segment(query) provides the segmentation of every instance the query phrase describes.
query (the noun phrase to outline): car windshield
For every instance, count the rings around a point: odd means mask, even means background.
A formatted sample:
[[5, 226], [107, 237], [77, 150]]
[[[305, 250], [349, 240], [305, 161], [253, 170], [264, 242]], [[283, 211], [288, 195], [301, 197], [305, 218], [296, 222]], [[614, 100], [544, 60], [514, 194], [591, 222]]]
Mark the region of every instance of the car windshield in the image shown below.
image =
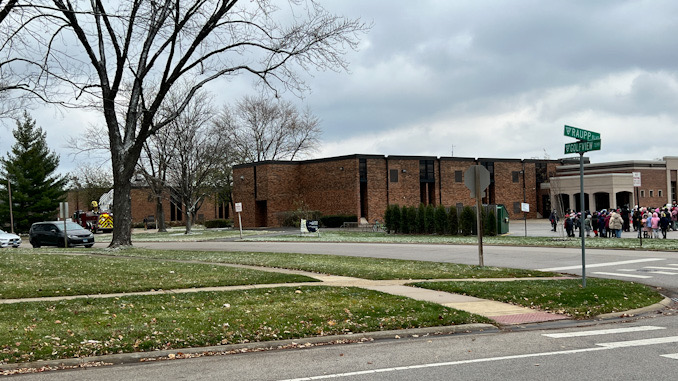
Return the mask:
[[[66, 230], [69, 231], [80, 230], [84, 230], [84, 228], [78, 224], [74, 222], [66, 222]], [[60, 221], [56, 223], [56, 225], [59, 230], [63, 231], [64, 229], [64, 223]]]
[[4, 230], [0, 229], [0, 234], [7, 234]]

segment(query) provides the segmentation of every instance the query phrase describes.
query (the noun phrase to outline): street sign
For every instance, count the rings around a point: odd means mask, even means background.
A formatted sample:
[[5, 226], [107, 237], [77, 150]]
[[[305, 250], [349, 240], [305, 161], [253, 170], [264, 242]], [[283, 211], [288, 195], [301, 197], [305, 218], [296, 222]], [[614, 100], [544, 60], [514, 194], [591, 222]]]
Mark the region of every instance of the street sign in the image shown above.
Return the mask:
[[636, 187], [640, 187], [641, 185], [641, 173], [639, 172], [633, 172], [633, 186]]
[[[480, 192], [484, 191], [490, 184], [490, 173], [484, 166], [480, 165], [473, 165], [466, 170], [464, 174], [464, 182], [466, 186], [471, 192], [471, 197], [475, 198], [476, 192], [476, 187], [479, 187]], [[478, 171], [479, 176], [478, 183], [476, 183], [476, 171]]]
[[234, 206], [235, 212], [239, 213], [242, 212], [242, 203], [235, 203]]
[[566, 136], [586, 141], [591, 141], [600, 140], [600, 134], [595, 132], [586, 130], [566, 125], [564, 127], [564, 136]]
[[565, 144], [565, 154], [575, 153], [579, 153], [597, 150], [601, 150], [601, 140], [597, 140], [587, 141], [581, 141], [570, 143]]

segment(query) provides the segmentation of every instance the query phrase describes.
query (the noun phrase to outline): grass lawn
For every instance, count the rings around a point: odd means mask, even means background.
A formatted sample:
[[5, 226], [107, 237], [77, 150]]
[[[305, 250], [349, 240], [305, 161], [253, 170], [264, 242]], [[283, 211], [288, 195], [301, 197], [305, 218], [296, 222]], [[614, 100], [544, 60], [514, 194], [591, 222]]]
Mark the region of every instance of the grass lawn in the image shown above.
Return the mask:
[[461, 294], [488, 299], [565, 314], [578, 319], [584, 319], [602, 314], [629, 310], [656, 303], [664, 299], [661, 295], [647, 286], [630, 282], [615, 280], [591, 278], [587, 278], [587, 287], [582, 289], [581, 280], [576, 279], [568, 280], [489, 282], [419, 282], [411, 285], [419, 287]]
[[346, 333], [461, 324], [476, 322], [488, 323], [488, 319], [434, 304], [357, 288], [312, 287], [278, 288], [231, 292], [202, 292], [190, 294], [151, 296], [129, 296], [117, 298], [24, 303], [0, 306], [0, 362], [16, 362], [144, 351], [318, 336]]
[[118, 250], [102, 250], [97, 252], [114, 255], [150, 258], [192, 260], [210, 262], [240, 264], [293, 269], [333, 275], [348, 276], [373, 280], [396, 279], [455, 279], [480, 278], [546, 277], [558, 275], [554, 273], [532, 270], [501, 268], [487, 266], [483, 267], [468, 265], [422, 261], [371, 258], [329, 255], [282, 253], [248, 252], [223, 252], [160, 250], [150, 250], [133, 248]]
[[151, 260], [143, 258], [99, 257], [80, 255], [30, 254], [28, 250], [2, 250], [0, 254], [0, 299], [113, 293], [199, 287], [281, 283], [312, 282], [316, 280], [305, 276], [267, 272], [206, 264], [193, 264]]
[[[389, 234], [373, 232], [327, 231], [323, 231], [320, 237], [309, 235], [304, 236], [294, 235], [286, 235], [259, 237], [254, 236], [244, 237], [244, 241], [290, 241], [313, 242], [355, 242], [378, 243], [410, 243], [433, 244], [454, 244], [473, 245], [477, 244], [477, 236], [453, 236]], [[678, 240], [672, 239], [643, 239], [641, 248], [638, 238], [605, 239], [601, 238], [588, 238], [585, 242], [588, 248], [611, 248], [674, 251], [678, 251]], [[546, 237], [491, 236], [483, 236], [483, 245], [531, 246], [554, 247], [581, 247], [581, 240], [576, 238]]]
[[[240, 234], [239, 230], [230, 228], [226, 229], [206, 229], [201, 226], [194, 226], [190, 235], [185, 234], [185, 227], [177, 227], [167, 228], [167, 232], [157, 232], [157, 230], [150, 230], [136, 229], [133, 231], [132, 240], [142, 242], [165, 242], [169, 241], [186, 242], [205, 241], [219, 239], [224, 239], [239, 238]], [[260, 235], [270, 233], [269, 231], [261, 230], [243, 230], [243, 237]], [[112, 234], [107, 232], [106, 234], [97, 234], [95, 238], [97, 242], [105, 242], [111, 240]]]

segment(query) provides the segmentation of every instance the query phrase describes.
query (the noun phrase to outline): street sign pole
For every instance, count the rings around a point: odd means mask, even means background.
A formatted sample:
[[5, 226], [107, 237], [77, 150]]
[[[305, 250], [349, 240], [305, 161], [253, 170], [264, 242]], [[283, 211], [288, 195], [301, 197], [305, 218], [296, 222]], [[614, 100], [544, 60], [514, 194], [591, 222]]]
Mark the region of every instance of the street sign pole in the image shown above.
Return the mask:
[[584, 152], [580, 152], [580, 208], [581, 214], [579, 231], [581, 236], [582, 258], [582, 287], [586, 289], [586, 275], [585, 244], [584, 223], [586, 217], [584, 207], [585, 209], [584, 176], [584, 169], [583, 160]]
[[475, 174], [475, 185], [476, 183], [475, 192], [477, 212], [477, 228], [478, 244], [479, 266], [484, 267], [483, 251], [482, 238], [483, 234], [482, 229], [482, 215], [481, 211], [482, 203], [481, 196], [480, 175], [480, 171], [476, 169]]

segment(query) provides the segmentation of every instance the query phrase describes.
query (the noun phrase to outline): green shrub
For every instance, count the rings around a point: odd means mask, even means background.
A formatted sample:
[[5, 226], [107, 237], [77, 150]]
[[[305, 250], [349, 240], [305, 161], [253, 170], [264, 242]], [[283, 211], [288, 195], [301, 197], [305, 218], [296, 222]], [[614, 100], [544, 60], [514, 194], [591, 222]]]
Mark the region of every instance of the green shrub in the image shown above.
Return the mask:
[[319, 211], [303, 210], [297, 209], [299, 210], [291, 211], [280, 212], [277, 216], [281, 226], [288, 227], [293, 227], [300, 228], [300, 219], [313, 220], [320, 220], [321, 214]]
[[417, 230], [417, 208], [412, 206], [408, 208], [406, 218], [405, 218], [407, 222], [408, 226], [409, 231], [408, 229], [409, 234], [416, 234]]
[[476, 214], [473, 208], [469, 206], [465, 206], [463, 209], [459, 219], [459, 227], [462, 235], [467, 236], [475, 234], [476, 224]]
[[429, 234], [433, 234], [435, 231], [435, 207], [431, 204], [430, 204], [426, 206], [425, 223], [426, 228], [425, 233]]
[[205, 221], [205, 228], [223, 228], [232, 227], [233, 225], [233, 220], [231, 219], [212, 219], [214, 220], [209, 220]]
[[459, 227], [457, 211], [456, 207], [450, 207], [450, 208], [447, 214], [448, 222], [449, 234], [454, 235], [458, 235], [459, 233]]
[[339, 214], [335, 215], [328, 215], [319, 217], [319, 222], [322, 227], [329, 228], [334, 228], [341, 227], [344, 222], [357, 222], [358, 220], [357, 215], [352, 215]]
[[418, 208], [417, 207], [416, 224], [416, 228], [414, 232], [412, 233], [422, 234], [426, 233], [428, 229], [428, 226], [426, 216], [426, 206], [422, 203], [421, 202]]
[[448, 233], [449, 229], [447, 214], [445, 207], [440, 205], [435, 209], [434, 224], [435, 228], [435, 232], [439, 235], [443, 235]]
[[488, 210], [490, 211], [486, 213], [483, 209], [483, 234], [487, 236], [497, 236], [497, 224], [495, 212], [492, 210]]
[[409, 234], [411, 233], [410, 226], [411, 225], [409, 219], [409, 210], [410, 208], [404, 205], [401, 209], [400, 230], [403, 234]]
[[388, 233], [398, 233], [400, 230], [401, 218], [400, 207], [397, 205], [389, 205], [385, 211], [384, 220], [385, 227]]

